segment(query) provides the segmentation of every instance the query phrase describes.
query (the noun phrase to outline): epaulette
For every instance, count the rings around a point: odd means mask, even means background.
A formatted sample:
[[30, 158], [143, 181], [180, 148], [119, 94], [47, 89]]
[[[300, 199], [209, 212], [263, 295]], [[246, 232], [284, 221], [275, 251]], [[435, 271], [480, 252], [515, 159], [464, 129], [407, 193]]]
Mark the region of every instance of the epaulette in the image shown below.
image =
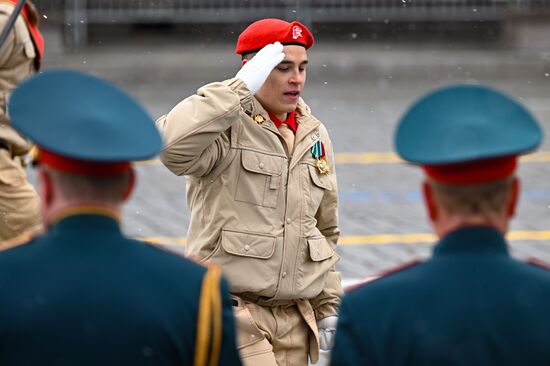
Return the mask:
[[546, 270], [550, 270], [550, 263], [545, 262], [537, 258], [531, 257], [526, 260], [526, 262], [527, 264], [541, 268]]
[[25, 232], [13, 238], [0, 242], [0, 251], [2, 251], [19, 246], [26, 244], [30, 242], [36, 237], [27, 232]]
[[422, 263], [423, 261], [419, 259], [415, 259], [408, 261], [404, 262], [398, 265], [384, 270], [366, 278], [366, 279], [356, 284], [349, 286], [344, 289], [345, 293], [349, 293], [354, 291], [364, 286], [374, 282], [380, 279], [402, 271], [409, 268]]
[[203, 279], [199, 302], [199, 311], [197, 317], [197, 331], [196, 335], [194, 365], [196, 366], [218, 365], [221, 347], [223, 323], [223, 314], [221, 292], [221, 268], [216, 265], [209, 265], [206, 273]]

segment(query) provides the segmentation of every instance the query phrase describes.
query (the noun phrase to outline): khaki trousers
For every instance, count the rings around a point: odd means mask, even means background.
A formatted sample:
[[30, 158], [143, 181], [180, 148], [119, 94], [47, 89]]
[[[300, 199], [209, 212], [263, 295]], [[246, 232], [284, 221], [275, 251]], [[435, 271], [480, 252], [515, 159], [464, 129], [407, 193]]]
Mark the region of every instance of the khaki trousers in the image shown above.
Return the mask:
[[13, 238], [24, 233], [37, 233], [41, 228], [41, 221], [39, 209], [39, 200], [37, 194], [31, 184], [27, 181], [25, 171], [16, 161], [12, 159], [9, 151], [0, 147], [0, 242]]
[[274, 306], [264, 306], [233, 296], [237, 330], [237, 346], [244, 366], [308, 366], [308, 354], [314, 363], [318, 360], [318, 334], [313, 310], [307, 300], [303, 300], [299, 303]]

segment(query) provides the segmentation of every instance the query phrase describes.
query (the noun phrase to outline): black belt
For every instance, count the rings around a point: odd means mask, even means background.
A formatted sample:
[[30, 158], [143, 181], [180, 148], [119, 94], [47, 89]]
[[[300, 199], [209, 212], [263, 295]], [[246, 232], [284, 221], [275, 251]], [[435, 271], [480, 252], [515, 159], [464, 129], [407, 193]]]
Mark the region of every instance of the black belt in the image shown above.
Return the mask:
[[[234, 293], [233, 295], [238, 297], [245, 301], [255, 303], [262, 306], [272, 307], [283, 306], [295, 305], [297, 300], [284, 300], [272, 299], [254, 294], [250, 293]], [[232, 300], [234, 306], [238, 306], [238, 302], [236, 300]]]

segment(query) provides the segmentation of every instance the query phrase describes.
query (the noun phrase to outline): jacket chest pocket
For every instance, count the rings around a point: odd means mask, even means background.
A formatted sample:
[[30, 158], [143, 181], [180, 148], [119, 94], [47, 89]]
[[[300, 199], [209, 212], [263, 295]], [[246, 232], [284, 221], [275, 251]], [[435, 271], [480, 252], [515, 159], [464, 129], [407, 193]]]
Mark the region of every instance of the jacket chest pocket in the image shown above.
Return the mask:
[[235, 196], [235, 200], [261, 206], [272, 208], [277, 207], [278, 198], [282, 183], [282, 176], [283, 158], [260, 153], [256, 152], [243, 150], [241, 157], [242, 168], [239, 173]]
[[308, 189], [308, 193], [310, 200], [310, 211], [312, 215], [315, 215], [320, 205], [324, 195], [326, 191], [331, 191], [332, 187], [329, 175], [327, 174], [321, 174], [316, 167], [312, 165], [306, 164], [307, 169], [306, 176], [307, 185]]

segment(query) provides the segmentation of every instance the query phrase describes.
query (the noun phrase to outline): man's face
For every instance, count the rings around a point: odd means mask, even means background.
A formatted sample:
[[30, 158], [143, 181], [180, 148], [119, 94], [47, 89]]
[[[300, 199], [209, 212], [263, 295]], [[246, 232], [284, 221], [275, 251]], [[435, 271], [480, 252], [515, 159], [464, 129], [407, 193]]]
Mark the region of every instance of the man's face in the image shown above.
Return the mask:
[[282, 62], [273, 69], [261, 89], [256, 93], [256, 97], [265, 109], [269, 111], [279, 118], [284, 118], [286, 114], [295, 110], [306, 79], [307, 52], [304, 47], [297, 45], [286, 45], [283, 50], [285, 56]]

